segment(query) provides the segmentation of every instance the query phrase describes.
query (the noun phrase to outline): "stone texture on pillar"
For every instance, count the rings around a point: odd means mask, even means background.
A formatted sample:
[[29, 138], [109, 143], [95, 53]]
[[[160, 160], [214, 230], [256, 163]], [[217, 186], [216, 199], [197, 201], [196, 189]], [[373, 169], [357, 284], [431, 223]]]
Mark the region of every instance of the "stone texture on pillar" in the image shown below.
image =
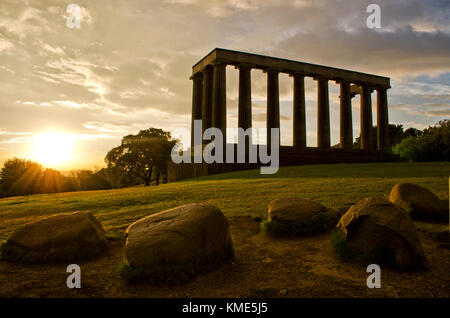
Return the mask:
[[271, 128], [280, 128], [280, 123], [279, 100], [279, 84], [278, 77], [279, 71], [277, 70], [269, 69], [265, 71], [267, 74], [267, 135], [267, 146], [270, 150], [271, 140]]
[[330, 127], [329, 104], [328, 79], [319, 77], [317, 78], [318, 84], [318, 98], [317, 121], [317, 144], [318, 148], [330, 148]]
[[202, 118], [202, 73], [198, 73], [194, 75], [191, 78], [193, 82], [192, 103], [191, 126], [191, 147], [193, 150], [194, 144], [194, 120], [201, 120]]
[[360, 116], [360, 131], [361, 129], [360, 138], [360, 148], [367, 151], [373, 151], [372, 128], [373, 124], [372, 119], [372, 110], [371, 95], [372, 89], [366, 85], [361, 85], [361, 92], [360, 101], [361, 105]]
[[305, 93], [304, 74], [294, 73], [292, 76], [294, 81], [293, 86], [293, 146], [296, 148], [306, 148], [306, 125], [305, 102]]
[[388, 118], [387, 95], [387, 87], [377, 87], [377, 151], [385, 151], [389, 149], [389, 124]]
[[[203, 71], [203, 77], [202, 100], [202, 126], [203, 132], [212, 126], [212, 97], [213, 77], [213, 73], [212, 68], [207, 67]], [[204, 141], [205, 144], [209, 141]]]
[[224, 146], [225, 149], [226, 140], [226, 64], [222, 63], [214, 63], [213, 66], [213, 82], [212, 105], [212, 126], [221, 130], [223, 135]]
[[[238, 127], [242, 128], [245, 130], [252, 127], [252, 116], [251, 93], [251, 65], [238, 65], [237, 67], [239, 70], [239, 85], [238, 118]], [[253, 141], [246, 138], [246, 140], [238, 140], [239, 143], [244, 142], [246, 143], [246, 150], [248, 147], [248, 145]]]
[[353, 146], [352, 118], [352, 111], [351, 98], [350, 83], [344, 81], [339, 83], [340, 85], [340, 144], [341, 148], [347, 149], [351, 149]]

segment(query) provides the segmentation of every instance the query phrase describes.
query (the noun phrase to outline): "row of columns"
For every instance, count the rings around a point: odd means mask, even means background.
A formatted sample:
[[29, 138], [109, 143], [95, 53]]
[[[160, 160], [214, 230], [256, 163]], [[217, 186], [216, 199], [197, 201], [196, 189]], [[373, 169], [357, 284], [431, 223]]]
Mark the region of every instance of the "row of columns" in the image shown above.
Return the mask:
[[[220, 128], [226, 141], [226, 63], [216, 63], [207, 67], [200, 73], [195, 74], [191, 77], [193, 81], [192, 114], [192, 130], [194, 120], [202, 119], [203, 130], [212, 127]], [[369, 151], [373, 151], [372, 120], [372, 111], [371, 94], [373, 90], [377, 89], [377, 150], [382, 151], [386, 150], [389, 146], [388, 110], [387, 105], [387, 88], [379, 86], [375, 88], [360, 82], [361, 103], [360, 118], [360, 148]], [[306, 148], [305, 75], [306, 74], [294, 73], [289, 75], [293, 78], [293, 145], [297, 148]], [[318, 84], [317, 107], [317, 148], [330, 148], [330, 124], [328, 79], [323, 77], [314, 77]], [[242, 64], [235, 67], [239, 70], [238, 127], [245, 129], [252, 127], [251, 93], [251, 65]], [[351, 83], [347, 81], [337, 81], [340, 86], [340, 144], [343, 149], [353, 149], [351, 90]], [[267, 74], [267, 144], [271, 145], [271, 128], [280, 128], [279, 91], [279, 71], [275, 69], [267, 69], [263, 71]], [[191, 145], [194, 146], [193, 132], [192, 134]], [[251, 142], [251, 140], [239, 141], [237, 142]]]

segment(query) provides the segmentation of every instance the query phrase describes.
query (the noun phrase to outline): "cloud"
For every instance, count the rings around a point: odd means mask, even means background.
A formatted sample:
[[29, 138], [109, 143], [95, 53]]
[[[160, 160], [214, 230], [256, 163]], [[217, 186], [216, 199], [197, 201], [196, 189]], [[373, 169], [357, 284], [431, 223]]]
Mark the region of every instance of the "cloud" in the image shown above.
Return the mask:
[[10, 41], [6, 40], [8, 39], [0, 38], [0, 54], [2, 51], [6, 51], [12, 48], [13, 46], [13, 45]]
[[425, 103], [423, 104], [393, 104], [389, 106], [391, 109], [404, 111], [409, 114], [413, 115], [433, 117], [450, 117], [450, 104], [436, 103]]
[[[392, 88], [389, 92], [391, 122], [416, 122], [428, 125], [448, 116], [448, 102], [450, 94], [450, 28], [448, 21], [450, 5], [438, 0], [422, 1], [380, 0], [382, 29], [373, 31], [365, 26], [367, 2], [337, 0], [333, 1], [279, 0], [118, 0], [113, 2], [80, 0], [76, 2], [82, 9], [81, 29], [67, 28], [67, 3], [56, 0], [28, 1], [1, 0], [0, 5], [0, 102], [2, 113], [0, 124], [4, 131], [37, 133], [48, 128], [63, 130], [82, 136], [105, 136], [86, 146], [93, 159], [102, 162], [104, 155], [123, 135], [151, 127], [160, 127], [168, 130], [190, 126], [192, 83], [189, 79], [192, 66], [215, 47], [221, 47], [368, 72], [391, 77]], [[255, 69], [252, 73], [252, 93], [254, 120], [257, 125], [265, 125], [267, 78], [261, 71]], [[228, 66], [227, 81], [229, 120], [235, 122], [238, 102], [238, 71]], [[308, 77], [305, 82], [308, 113], [315, 116], [317, 84]], [[283, 105], [290, 105], [292, 98], [292, 79], [282, 74], [280, 78], [280, 97]], [[330, 82], [330, 99], [332, 117], [338, 107], [337, 86]], [[10, 148], [17, 144], [7, 145], [10, 150], [25, 154], [26, 148]], [[292, 120], [282, 110], [281, 121]], [[354, 112], [358, 110], [357, 99], [353, 99]], [[0, 134], [5, 138], [24, 137], [28, 135], [10, 136]]]
[[53, 47], [46, 43], [42, 43], [42, 48], [50, 53], [57, 55], [64, 55], [64, 50], [62, 48], [58, 47]]
[[450, 106], [449, 108], [440, 110], [434, 110], [422, 112], [420, 111], [410, 111], [410, 114], [419, 115], [431, 116], [440, 117], [444, 116], [446, 117], [450, 117]]
[[76, 102], [68, 100], [56, 100], [52, 103], [63, 106], [71, 108], [81, 109], [82, 108], [95, 108], [95, 106], [92, 106], [88, 104], [82, 103], [84, 104], [80, 104]]
[[122, 134], [127, 132], [130, 126], [126, 125], [116, 125], [108, 123], [98, 122], [85, 122], [87, 123], [83, 123], [83, 127], [84, 127], [91, 130], [95, 130], [106, 133], [120, 133]]

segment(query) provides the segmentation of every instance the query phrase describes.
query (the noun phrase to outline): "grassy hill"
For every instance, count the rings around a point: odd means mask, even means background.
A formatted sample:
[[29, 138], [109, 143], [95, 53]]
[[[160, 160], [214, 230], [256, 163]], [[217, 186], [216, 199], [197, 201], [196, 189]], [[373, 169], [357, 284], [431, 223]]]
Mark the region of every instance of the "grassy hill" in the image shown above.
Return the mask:
[[276, 175], [260, 175], [258, 170], [228, 173], [149, 187], [137, 187], [114, 190], [90, 191], [17, 197], [0, 199], [0, 241], [6, 240], [15, 228], [28, 221], [52, 214], [84, 210], [93, 212], [103, 225], [109, 238], [120, 238], [125, 228], [131, 223], [147, 215], [186, 203], [205, 202], [218, 206], [227, 217], [247, 215], [264, 217], [269, 202], [278, 197], [294, 196], [315, 200], [329, 207], [343, 210], [367, 196], [388, 196], [393, 185], [400, 182], [412, 182], [427, 187], [438, 195], [441, 199], [448, 198], [449, 190], [450, 163], [376, 163], [374, 164], [340, 164], [288, 167], [281, 168]]

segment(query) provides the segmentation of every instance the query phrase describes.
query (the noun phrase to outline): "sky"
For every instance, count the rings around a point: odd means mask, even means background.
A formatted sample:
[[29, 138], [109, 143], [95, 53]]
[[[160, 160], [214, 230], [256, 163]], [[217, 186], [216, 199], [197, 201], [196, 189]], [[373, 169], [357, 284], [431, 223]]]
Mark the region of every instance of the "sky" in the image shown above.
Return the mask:
[[[65, 1], [57, 0], [24, 1], [0, 0], [0, 163], [13, 156], [38, 160], [46, 149], [55, 148], [42, 163], [61, 169], [95, 168], [103, 166], [106, 153], [119, 144], [122, 137], [152, 127], [167, 129], [182, 140], [184, 147], [189, 146], [189, 138], [178, 134], [184, 128], [189, 130], [192, 95], [192, 83], [189, 79], [194, 64], [216, 47], [274, 56], [390, 77], [392, 87], [388, 92], [390, 123], [422, 129], [450, 117], [450, 3], [445, 0], [372, 0], [368, 1], [320, 0], [127, 0]], [[283, 145], [292, 144], [292, 79], [285, 74], [280, 74], [281, 141]], [[253, 123], [255, 128], [265, 127], [266, 95], [266, 75], [259, 70], [252, 70]], [[316, 108], [317, 82], [306, 78], [307, 146], [316, 146]], [[227, 127], [237, 127], [238, 71], [229, 65], [227, 69]], [[331, 143], [339, 143], [339, 92], [337, 83], [330, 82]], [[381, 29], [369, 29], [365, 21], [370, 14], [365, 10], [371, 2], [381, 7]], [[71, 27], [67, 8], [71, 3], [80, 6], [80, 28]], [[359, 97], [352, 100], [354, 137], [359, 136]], [[52, 162], [48, 159], [63, 155], [71, 159]], [[372, 103], [376, 106], [376, 93], [372, 94]], [[374, 107], [373, 120], [376, 125], [376, 112]], [[46, 135], [59, 137], [44, 139]]]

